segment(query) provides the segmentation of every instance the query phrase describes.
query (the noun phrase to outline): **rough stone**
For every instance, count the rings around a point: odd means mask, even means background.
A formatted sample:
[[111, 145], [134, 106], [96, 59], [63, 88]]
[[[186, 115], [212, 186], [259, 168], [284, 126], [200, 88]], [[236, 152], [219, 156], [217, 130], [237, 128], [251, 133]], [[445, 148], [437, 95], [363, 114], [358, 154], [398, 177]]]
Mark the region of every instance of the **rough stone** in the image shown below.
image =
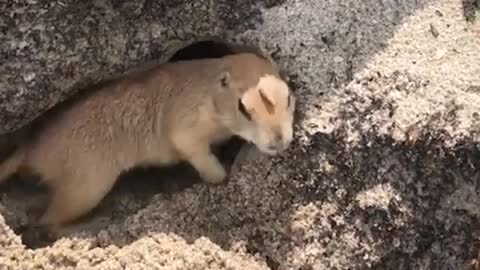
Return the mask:
[[[244, 147], [227, 185], [215, 187], [200, 183], [182, 185], [180, 179], [149, 173], [135, 176], [117, 186], [94, 213], [62, 238], [43, 248], [30, 249], [21, 242], [25, 226], [30, 218], [29, 207], [38, 205], [46, 193], [17, 184], [7, 184], [0, 195], [0, 269], [125, 269], [230, 269], [466, 269], [479, 264], [480, 93], [475, 90], [480, 84], [479, 24], [465, 20], [462, 2], [449, 0], [363, 1], [346, 0], [338, 1], [293, 0], [277, 1], [185, 1], [33, 1], [4, 1], [0, 3], [0, 59], [7, 59], [0, 66], [0, 126], [3, 133], [16, 130], [57, 102], [86, 85], [151, 61], [164, 61], [183, 45], [213, 36], [238, 43], [253, 44], [274, 58], [287, 74], [298, 97], [299, 112], [294, 145], [285, 154], [272, 158], [262, 156], [252, 148]], [[166, 182], [175, 184], [175, 190], [165, 188]], [[435, 26], [438, 36], [431, 35], [431, 25]], [[3, 145], [12, 146], [7, 135]]]

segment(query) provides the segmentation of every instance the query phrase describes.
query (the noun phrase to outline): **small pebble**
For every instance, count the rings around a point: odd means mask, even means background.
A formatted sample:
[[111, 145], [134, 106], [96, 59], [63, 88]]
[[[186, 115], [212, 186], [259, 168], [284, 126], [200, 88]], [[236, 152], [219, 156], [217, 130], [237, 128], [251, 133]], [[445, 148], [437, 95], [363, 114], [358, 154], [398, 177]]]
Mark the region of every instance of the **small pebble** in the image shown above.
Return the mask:
[[434, 59], [438, 60], [442, 58], [448, 53], [448, 49], [444, 48], [442, 48], [437, 50], [434, 56]]
[[430, 31], [432, 35], [436, 38], [439, 36], [439, 32], [438, 31], [433, 24], [430, 24]]
[[335, 63], [339, 63], [345, 60], [343, 59], [345, 58], [343, 58], [339, 56], [335, 56], [333, 60], [334, 60]]

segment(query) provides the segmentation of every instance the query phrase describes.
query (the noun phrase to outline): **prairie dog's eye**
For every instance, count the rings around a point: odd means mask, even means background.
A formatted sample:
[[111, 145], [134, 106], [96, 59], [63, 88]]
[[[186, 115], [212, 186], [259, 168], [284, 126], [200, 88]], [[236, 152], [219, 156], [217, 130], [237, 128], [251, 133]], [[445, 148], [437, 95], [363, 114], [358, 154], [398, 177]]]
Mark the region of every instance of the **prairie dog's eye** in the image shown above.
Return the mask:
[[243, 116], [249, 120], [251, 120], [251, 116], [249, 112], [246, 109], [244, 105], [241, 100], [242, 99], [238, 99], [238, 108], [240, 112], [241, 112]]
[[287, 108], [289, 108], [291, 104], [291, 94], [288, 95]]

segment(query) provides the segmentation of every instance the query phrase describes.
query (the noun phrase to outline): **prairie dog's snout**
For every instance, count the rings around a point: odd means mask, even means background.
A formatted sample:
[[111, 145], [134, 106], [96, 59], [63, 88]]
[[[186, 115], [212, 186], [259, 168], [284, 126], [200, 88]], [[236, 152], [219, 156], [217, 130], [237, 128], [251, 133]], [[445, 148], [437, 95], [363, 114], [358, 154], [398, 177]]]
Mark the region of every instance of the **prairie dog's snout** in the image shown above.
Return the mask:
[[265, 143], [265, 147], [264, 152], [274, 155], [287, 149], [289, 146], [292, 140], [292, 131], [290, 130], [285, 131], [287, 132], [273, 132], [273, 136], [265, 140], [268, 143]]

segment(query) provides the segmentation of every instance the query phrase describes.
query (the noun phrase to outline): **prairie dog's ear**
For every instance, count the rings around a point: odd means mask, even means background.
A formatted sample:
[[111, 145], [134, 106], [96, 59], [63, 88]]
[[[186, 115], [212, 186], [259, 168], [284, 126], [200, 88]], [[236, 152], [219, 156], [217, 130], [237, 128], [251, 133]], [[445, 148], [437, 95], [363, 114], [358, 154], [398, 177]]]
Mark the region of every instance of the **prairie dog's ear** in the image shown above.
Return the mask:
[[268, 112], [272, 114], [275, 109], [275, 105], [274, 98], [269, 95], [271, 93], [261, 88], [259, 88], [258, 90], [262, 102], [265, 106]]
[[229, 87], [231, 84], [231, 76], [229, 72], [227, 71], [225, 71], [221, 73], [220, 78], [220, 82], [222, 87]]
[[220, 113], [221, 113], [221, 111], [225, 110], [225, 101], [229, 100], [231, 96], [231, 91], [228, 89], [231, 89], [233, 85], [231, 74], [227, 71], [223, 71], [218, 74], [215, 76], [219, 76], [216, 79], [218, 84], [217, 85], [214, 96], [213, 97], [213, 105], [216, 111]]

